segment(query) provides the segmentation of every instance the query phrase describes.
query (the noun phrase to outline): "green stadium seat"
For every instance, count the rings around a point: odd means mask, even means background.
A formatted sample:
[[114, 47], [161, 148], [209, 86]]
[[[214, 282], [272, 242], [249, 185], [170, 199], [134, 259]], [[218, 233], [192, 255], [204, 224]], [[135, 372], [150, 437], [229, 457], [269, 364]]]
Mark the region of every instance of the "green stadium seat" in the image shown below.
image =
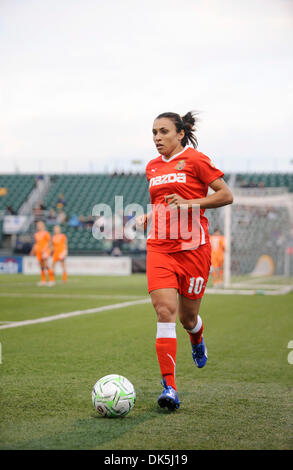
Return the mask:
[[6, 175], [0, 175], [0, 188], [7, 188], [7, 194], [3, 196], [0, 196], [0, 211], [5, 210], [7, 206], [10, 206], [17, 212], [25, 201], [35, 186], [36, 175], [13, 175], [10, 174]]

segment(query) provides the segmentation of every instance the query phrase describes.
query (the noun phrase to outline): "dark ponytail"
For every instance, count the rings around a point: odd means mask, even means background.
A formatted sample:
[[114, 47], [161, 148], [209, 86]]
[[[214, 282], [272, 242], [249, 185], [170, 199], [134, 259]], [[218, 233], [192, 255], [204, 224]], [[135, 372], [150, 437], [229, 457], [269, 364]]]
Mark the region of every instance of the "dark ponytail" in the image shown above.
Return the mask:
[[195, 124], [198, 122], [197, 113], [193, 111], [188, 113], [181, 117], [178, 113], [169, 112], [163, 113], [158, 116], [157, 115], [157, 119], [163, 118], [167, 118], [172, 120], [175, 125], [176, 129], [178, 133], [182, 130], [186, 133], [181, 141], [181, 144], [184, 148], [187, 144], [191, 144], [196, 149], [198, 144], [195, 134], [196, 130]]
[[182, 117], [183, 124], [183, 128], [185, 132], [185, 135], [181, 142], [182, 146], [184, 146], [184, 147], [189, 143], [195, 148], [197, 148], [198, 143], [197, 139], [195, 135], [196, 128], [195, 126], [198, 121], [198, 119], [195, 112], [188, 112], [187, 114]]

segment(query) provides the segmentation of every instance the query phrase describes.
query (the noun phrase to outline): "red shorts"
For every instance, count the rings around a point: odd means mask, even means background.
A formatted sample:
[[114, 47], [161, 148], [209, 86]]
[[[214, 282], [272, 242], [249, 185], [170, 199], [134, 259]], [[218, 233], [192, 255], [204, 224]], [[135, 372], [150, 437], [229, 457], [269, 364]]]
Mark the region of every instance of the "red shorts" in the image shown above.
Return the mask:
[[147, 266], [148, 292], [158, 289], [165, 288], [174, 288], [178, 290], [179, 294], [191, 299], [198, 299], [203, 296], [209, 275], [211, 262], [211, 249], [210, 244], [205, 244], [194, 250], [190, 250], [171, 253], [163, 253], [151, 251], [147, 251]]

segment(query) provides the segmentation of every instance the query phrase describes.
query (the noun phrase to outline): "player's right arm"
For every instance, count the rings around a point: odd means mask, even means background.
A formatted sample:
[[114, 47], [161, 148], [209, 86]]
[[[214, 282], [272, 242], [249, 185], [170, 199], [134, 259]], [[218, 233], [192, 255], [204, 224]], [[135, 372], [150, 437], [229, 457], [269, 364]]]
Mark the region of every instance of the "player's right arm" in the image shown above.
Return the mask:
[[136, 224], [138, 228], [146, 230], [147, 225], [151, 220], [152, 216], [152, 212], [149, 212], [149, 213], [141, 215], [136, 217]]
[[[151, 211], [147, 213], [136, 217], [136, 224], [138, 228], [142, 230], [146, 230], [147, 226], [147, 224], [151, 221], [152, 217], [152, 211]], [[151, 168], [152, 161], [151, 161], [147, 164], [146, 169], [146, 176], [148, 181], [149, 181], [152, 175], [151, 174]]]

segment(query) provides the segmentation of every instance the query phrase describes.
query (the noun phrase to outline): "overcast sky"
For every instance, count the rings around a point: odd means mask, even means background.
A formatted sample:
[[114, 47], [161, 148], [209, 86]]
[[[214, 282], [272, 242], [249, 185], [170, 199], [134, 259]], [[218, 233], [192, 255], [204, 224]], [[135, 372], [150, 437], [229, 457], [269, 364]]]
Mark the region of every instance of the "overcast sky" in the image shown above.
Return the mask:
[[226, 171], [293, 171], [293, 151], [292, 147], [293, 121], [293, 0], [37, 0], [0, 0], [0, 172], [89, 172], [109, 171], [131, 167], [131, 160], [140, 159], [144, 163], [157, 156], [151, 133], [154, 118], [161, 112], [172, 111], [184, 114], [191, 109], [201, 111], [198, 132], [199, 150], [211, 157], [217, 166]]

